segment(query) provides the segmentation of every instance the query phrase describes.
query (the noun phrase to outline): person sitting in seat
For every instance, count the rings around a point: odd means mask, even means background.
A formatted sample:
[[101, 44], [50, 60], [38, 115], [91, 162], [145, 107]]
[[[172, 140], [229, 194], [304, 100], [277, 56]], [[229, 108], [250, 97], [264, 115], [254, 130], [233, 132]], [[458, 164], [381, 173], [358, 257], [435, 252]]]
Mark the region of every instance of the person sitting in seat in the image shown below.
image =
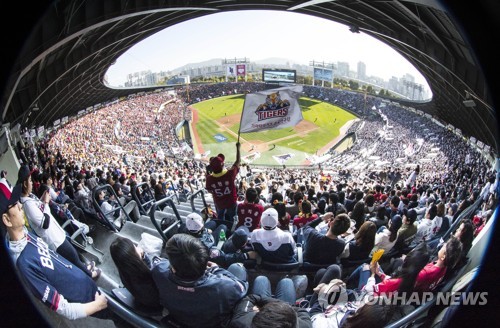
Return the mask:
[[163, 259], [153, 265], [152, 275], [160, 294], [160, 303], [169, 310], [169, 319], [184, 327], [201, 327], [210, 328], [220, 327], [229, 321], [234, 307], [247, 293], [248, 289], [247, 274], [245, 269], [240, 263], [232, 264], [227, 270], [220, 268], [214, 263], [209, 261], [209, 252], [200, 240], [192, 236], [179, 232], [167, 241], [165, 251], [168, 259]]
[[254, 230], [251, 236], [251, 241], [252, 245], [264, 261], [275, 263], [291, 263], [296, 262], [295, 256], [296, 252], [296, 244], [291, 234], [282, 230], [277, 228], [278, 222], [278, 212], [273, 208], [268, 208], [263, 213], [261, 219], [261, 228]]
[[[338, 258], [345, 248], [345, 242], [342, 238], [338, 237], [346, 232], [350, 228], [351, 222], [347, 214], [344, 213], [337, 216], [338, 217], [333, 217], [333, 213], [329, 212], [326, 214], [307, 224], [303, 228], [303, 232], [305, 244], [304, 247], [304, 261], [316, 264], [321, 264], [328, 265], [338, 263]], [[329, 227], [327, 233], [323, 234], [316, 230], [315, 227], [322, 221], [326, 221]]]
[[301, 202], [299, 202], [299, 207], [300, 211], [299, 211], [298, 215], [295, 216], [293, 220], [293, 225], [297, 228], [295, 229], [299, 229], [309, 222], [310, 222], [318, 218], [318, 214], [313, 214], [312, 204], [308, 200], [304, 200]]
[[214, 257], [211, 257], [211, 261], [215, 262], [220, 266], [224, 268], [228, 268], [231, 264], [236, 263], [243, 263], [245, 264], [247, 260], [255, 260], [257, 256], [257, 252], [254, 251], [252, 246], [249, 242], [249, 233], [247, 229], [242, 226], [235, 231], [222, 245], [221, 250], [217, 253], [214, 254]]
[[432, 202], [426, 210], [425, 217], [418, 223], [417, 227], [417, 231], [413, 240], [410, 247], [414, 247], [418, 244], [423, 241], [429, 241], [433, 238], [433, 233], [432, 228], [433, 224], [432, 220], [433, 220], [437, 213], [437, 207]]
[[[24, 276], [24, 280], [35, 297], [57, 313], [71, 320], [82, 318], [92, 315], [96, 316], [104, 314], [103, 310], [107, 307], [107, 298], [98, 292], [97, 286], [88, 274], [61, 255], [51, 250], [48, 245], [39, 237], [27, 231], [25, 225], [25, 214], [23, 210], [23, 206], [20, 202], [20, 196], [22, 187], [19, 183], [12, 190], [5, 182], [0, 182], [0, 214], [2, 218], [2, 231], [7, 231], [4, 241], [11, 257], [19, 272]], [[46, 197], [50, 198], [48, 192]]]
[[[97, 201], [102, 210], [105, 214], [108, 219], [119, 229], [125, 222], [126, 218], [125, 213], [129, 215], [133, 214], [131, 217], [132, 220], [137, 221], [140, 217], [140, 213], [135, 203], [126, 204], [122, 210], [118, 202], [112, 193], [106, 201], [105, 196], [105, 192], [106, 191], [102, 190], [97, 193]], [[123, 209], [125, 212], [124, 214]]]
[[417, 218], [417, 212], [413, 209], [403, 209], [402, 225], [397, 232], [397, 239], [394, 248], [400, 251], [404, 251], [410, 245], [414, 238], [417, 231], [416, 225], [414, 224]]
[[361, 226], [354, 238], [354, 239], [347, 243], [346, 244], [343, 252], [340, 256], [341, 259], [345, 259], [351, 261], [357, 261], [361, 260], [368, 259], [370, 253], [374, 246], [376, 231], [377, 229], [375, 223], [369, 221], [365, 221]]
[[[228, 228], [223, 224], [219, 225], [214, 231], [205, 227], [203, 219], [199, 214], [195, 213], [190, 213], [186, 218], [186, 222], [179, 227], [179, 232], [186, 233], [195, 237], [199, 239], [207, 248], [211, 253], [215, 248], [216, 250], [222, 230], [224, 237]], [[212, 258], [218, 255], [218, 253], [215, 253], [210, 256]]]
[[245, 198], [244, 202], [237, 204], [237, 210], [238, 222], [236, 228], [244, 226], [251, 232], [255, 229], [259, 227], [260, 223], [261, 216], [264, 210], [263, 206], [258, 203], [258, 196], [257, 192], [255, 188], [248, 188], [245, 194]]
[[384, 226], [379, 229], [375, 237], [375, 242], [374, 247], [370, 255], [370, 258], [375, 250], [383, 249], [386, 254], [393, 248], [396, 243], [397, 239], [398, 230], [402, 225], [402, 217], [398, 214], [392, 217], [389, 221], [389, 226], [388, 228]]
[[381, 206], [378, 207], [376, 211], [376, 216], [369, 218], [369, 221], [371, 221], [375, 223], [377, 227], [377, 229], [387, 224], [388, 222], [387, 212], [385, 207], [381, 205]]
[[143, 249], [135, 245], [130, 239], [123, 237], [119, 237], [110, 244], [110, 253], [113, 261], [118, 270], [119, 275], [124, 287], [134, 296], [135, 301], [148, 307], [157, 307], [160, 305], [159, 298], [159, 292], [155, 284], [151, 273], [152, 259], [148, 258]]
[[[414, 287], [415, 291], [422, 292], [433, 291], [442, 281], [447, 271], [455, 268], [462, 254], [462, 244], [458, 239], [453, 236], [440, 249], [436, 258], [427, 263], [419, 272]], [[350, 285], [357, 280], [359, 289], [363, 289], [369, 292], [374, 292], [378, 294], [391, 292], [398, 288], [400, 281], [385, 274], [378, 263], [371, 265], [369, 268], [364, 265], [355, 270], [348, 279]], [[394, 262], [392, 266], [396, 268], [394, 271], [394, 276], [400, 276], [404, 263], [408, 261], [410, 254], [425, 252], [428, 253], [426, 242], [422, 242], [405, 256]], [[371, 277], [369, 280], [366, 270], [371, 270]]]
[[73, 183], [73, 187], [75, 192], [74, 196], [74, 200], [77, 205], [83, 210], [85, 214], [93, 217], [97, 217], [97, 213], [95, 209], [92, 204], [91, 193], [88, 187], [79, 179], [75, 179]]
[[279, 217], [279, 221], [278, 226], [281, 230], [288, 231], [290, 230], [290, 222], [291, 218], [290, 216], [286, 211], [286, 205], [284, 201], [283, 194], [279, 192], [276, 192], [272, 194], [272, 195], [270, 204], [265, 208], [272, 207], [277, 210]]
[[60, 254], [94, 279], [98, 279], [100, 275], [100, 270], [95, 268], [95, 264], [86, 264], [82, 262], [76, 248], [71, 242], [68, 235], [54, 217], [51, 212], [49, 205], [51, 198], [49, 190], [46, 188], [42, 196], [39, 198], [32, 193], [33, 185], [31, 178], [31, 173], [26, 165], [19, 168], [17, 184], [21, 186], [21, 194], [20, 201], [24, 208], [24, 213], [28, 221], [28, 227], [48, 245], [53, 250]]

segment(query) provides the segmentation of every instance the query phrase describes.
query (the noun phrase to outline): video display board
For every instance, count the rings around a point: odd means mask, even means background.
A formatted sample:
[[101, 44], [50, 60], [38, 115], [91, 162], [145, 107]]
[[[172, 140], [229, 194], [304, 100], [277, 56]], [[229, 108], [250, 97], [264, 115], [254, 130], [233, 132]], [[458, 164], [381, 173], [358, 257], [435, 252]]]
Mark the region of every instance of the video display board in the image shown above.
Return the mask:
[[296, 83], [296, 70], [276, 69], [264, 69], [263, 68], [262, 73], [263, 82], [270, 83]]

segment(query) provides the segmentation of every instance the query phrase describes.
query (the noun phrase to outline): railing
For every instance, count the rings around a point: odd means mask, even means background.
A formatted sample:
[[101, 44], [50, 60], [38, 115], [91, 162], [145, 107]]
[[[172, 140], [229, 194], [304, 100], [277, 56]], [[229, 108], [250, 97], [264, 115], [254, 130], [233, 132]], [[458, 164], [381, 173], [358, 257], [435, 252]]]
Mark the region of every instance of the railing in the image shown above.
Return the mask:
[[[180, 204], [180, 202], [177, 189], [173, 181], [171, 180], [166, 181], [167, 184], [170, 184], [171, 187], [170, 187], [173, 192], [173, 194], [175, 197], [177, 201], [177, 204]], [[169, 190], [171, 189], [166, 189]]]
[[205, 208], [209, 206], [208, 205], [204, 197], [205, 193], [204, 189], [201, 189], [195, 192], [189, 197], [192, 210], [195, 211], [196, 211], [196, 209], [194, 205], [194, 199], [200, 194]]
[[108, 212], [104, 212], [101, 207], [98, 203], [96, 199], [97, 194], [105, 190], [109, 193], [109, 195], [113, 194], [119, 207], [118, 209], [125, 214], [126, 221], [131, 221], [131, 220], [128, 214], [125, 210], [113, 188], [108, 184], [105, 185], [97, 186], [92, 190], [92, 199], [94, 207], [97, 212], [101, 214], [100, 216], [103, 221], [103, 223], [107, 226], [113, 231], [117, 232], [118, 230], [114, 223], [110, 221], [107, 215], [112, 213], [116, 211], [116, 208]]
[[[150, 218], [152, 223], [155, 227], [159, 233], [163, 240], [163, 247], [164, 247], [169, 238], [168, 239], [167, 233], [176, 227], [179, 222], [181, 222], [181, 218], [172, 199], [172, 196], [160, 200], [153, 203], [149, 213]], [[168, 226], [164, 231], [161, 226], [158, 222], [155, 217], [156, 208], [165, 203], [171, 207], [177, 220], [177, 221]]]
[[[142, 215], [148, 215], [151, 209], [150, 205], [155, 201], [155, 198], [153, 193], [148, 183], [146, 182], [142, 182], [144, 183], [140, 183], [133, 187], [131, 192], [133, 198], [136, 202], [138, 204], [139, 210]], [[145, 202], [144, 202], [139, 198], [139, 194], [140, 194], [143, 198], [144, 192], [148, 197], [149, 195], [149, 200]]]

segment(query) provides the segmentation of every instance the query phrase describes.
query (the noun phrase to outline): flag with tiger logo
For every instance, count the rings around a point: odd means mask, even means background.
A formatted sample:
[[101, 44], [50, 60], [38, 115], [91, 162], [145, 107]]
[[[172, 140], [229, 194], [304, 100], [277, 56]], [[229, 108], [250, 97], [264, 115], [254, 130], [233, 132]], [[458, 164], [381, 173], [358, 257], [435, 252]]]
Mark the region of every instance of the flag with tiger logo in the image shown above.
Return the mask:
[[246, 95], [241, 121], [240, 128], [240, 133], [253, 132], [263, 130], [287, 128], [297, 125], [303, 118], [300, 106], [298, 100], [302, 91], [302, 86], [293, 86], [274, 89]]

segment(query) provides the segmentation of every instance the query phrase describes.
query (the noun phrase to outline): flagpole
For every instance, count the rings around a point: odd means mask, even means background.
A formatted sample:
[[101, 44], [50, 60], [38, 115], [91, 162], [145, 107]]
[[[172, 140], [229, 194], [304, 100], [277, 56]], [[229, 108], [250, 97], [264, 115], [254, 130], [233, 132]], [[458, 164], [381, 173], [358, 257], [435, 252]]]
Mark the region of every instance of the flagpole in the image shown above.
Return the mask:
[[245, 94], [245, 96], [242, 110], [240, 118], [240, 123], [238, 132], [238, 136], [237, 143], [239, 143], [240, 139], [240, 135], [242, 120], [243, 115], [246, 101], [246, 98], [247, 94]]

